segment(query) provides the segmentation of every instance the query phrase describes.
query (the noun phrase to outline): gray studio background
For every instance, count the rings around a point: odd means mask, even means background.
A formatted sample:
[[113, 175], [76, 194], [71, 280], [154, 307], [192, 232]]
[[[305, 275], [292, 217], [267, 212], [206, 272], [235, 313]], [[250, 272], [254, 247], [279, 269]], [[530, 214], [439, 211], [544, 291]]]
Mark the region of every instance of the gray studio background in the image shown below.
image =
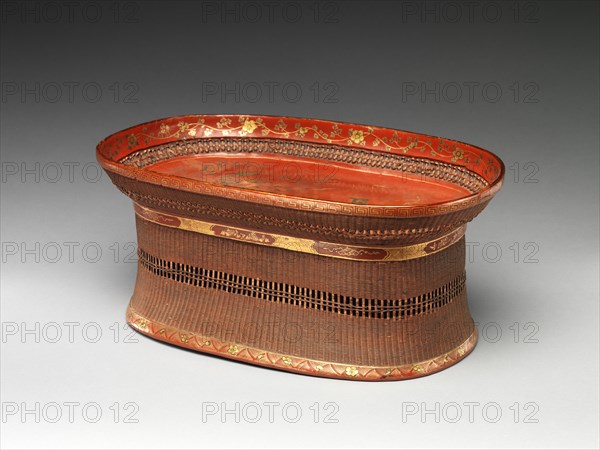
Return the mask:
[[[594, 2], [415, 2], [168, 2], [164, 1], [53, 3], [2, 2], [1, 35], [1, 203], [2, 247], [1, 446], [5, 448], [598, 448], [598, 111], [598, 3]], [[150, 119], [190, 113], [238, 113], [304, 116], [395, 127], [462, 140], [489, 149], [502, 157], [508, 169], [504, 189], [469, 227], [468, 291], [472, 314], [482, 330], [478, 347], [465, 361], [439, 374], [413, 381], [371, 384], [320, 379], [267, 370], [169, 347], [130, 332], [123, 317], [135, 280], [135, 230], [131, 204], [98, 169], [94, 154], [96, 143], [110, 133]], [[240, 417], [201, 414], [211, 407], [240, 411]], [[267, 415], [267, 402], [277, 404], [272, 422]]]

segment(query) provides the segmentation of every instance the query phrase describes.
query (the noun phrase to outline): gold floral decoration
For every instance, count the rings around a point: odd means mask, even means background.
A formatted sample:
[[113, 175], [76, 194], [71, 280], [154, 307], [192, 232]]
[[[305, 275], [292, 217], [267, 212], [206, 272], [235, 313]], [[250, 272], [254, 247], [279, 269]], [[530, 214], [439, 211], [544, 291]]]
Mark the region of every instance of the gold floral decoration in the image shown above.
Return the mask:
[[228, 349], [228, 353], [233, 356], [237, 355], [239, 352], [240, 351], [238, 346], [236, 345], [230, 345]]
[[168, 136], [170, 131], [170, 127], [169, 125], [165, 123], [161, 123], [160, 128], [158, 134], [159, 137], [164, 137]]
[[346, 367], [345, 371], [346, 375], [350, 376], [351, 377], [356, 377], [358, 374], [359, 373], [357, 368], [354, 366], [348, 366], [350, 367]]
[[350, 129], [349, 132], [350, 137], [349, 139], [350, 143], [358, 144], [362, 144], [365, 142], [365, 138], [364, 133], [362, 130], [356, 130]]
[[131, 148], [138, 145], [138, 141], [136, 136], [133, 134], [129, 134], [127, 137], [128, 144], [129, 148]]
[[189, 130], [190, 126], [190, 124], [186, 122], [180, 122], [177, 124], [178, 128], [178, 133], [184, 133]]
[[240, 134], [247, 134], [251, 133], [258, 127], [257, 123], [253, 120], [249, 119], [246, 119], [243, 124], [241, 129]]
[[280, 118], [274, 128], [275, 131], [281, 132], [285, 132], [287, 128], [287, 124], [282, 120]]
[[221, 118], [217, 124], [217, 128], [225, 128], [230, 126], [231, 124], [231, 119], [224, 117], [222, 118]]
[[423, 373], [424, 371], [423, 367], [420, 365], [418, 364], [412, 367], [413, 371], [420, 373]]
[[455, 162], [459, 160], [463, 159], [464, 155], [464, 150], [460, 148], [455, 148], [453, 151], [452, 156], [453, 154], [452, 161], [453, 162]]
[[382, 132], [371, 127], [344, 129], [341, 124], [333, 123], [327, 125], [297, 121], [280, 118], [271, 127], [262, 117], [252, 116], [234, 116], [230, 117], [221, 117], [212, 121], [203, 117], [194, 117], [179, 119], [177, 123], [165, 121], [156, 125], [155, 132], [145, 125], [140, 131], [126, 135], [125, 140], [130, 149], [140, 145], [151, 145], [154, 139], [161, 140], [175, 138], [185, 139], [211, 136], [215, 130], [221, 136], [239, 135], [243, 136], [254, 133], [258, 128], [263, 136], [274, 135], [286, 138], [305, 138], [306, 136], [332, 144], [367, 145], [383, 150], [414, 154], [427, 152], [430, 156], [439, 157], [455, 163], [459, 161], [472, 167], [483, 166], [482, 171], [485, 175], [493, 175], [501, 171], [496, 161], [490, 157], [485, 160], [474, 150], [461, 148], [456, 144], [440, 138], [405, 135], [398, 131]]

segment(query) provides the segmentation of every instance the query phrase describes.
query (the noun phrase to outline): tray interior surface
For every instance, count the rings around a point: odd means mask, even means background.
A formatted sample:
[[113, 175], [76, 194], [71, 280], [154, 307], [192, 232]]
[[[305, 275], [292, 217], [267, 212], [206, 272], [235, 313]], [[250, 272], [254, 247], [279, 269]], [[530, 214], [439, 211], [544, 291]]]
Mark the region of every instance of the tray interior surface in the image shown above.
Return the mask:
[[261, 154], [244, 154], [215, 153], [207, 155], [193, 155], [171, 158], [149, 165], [145, 169], [165, 175], [175, 176], [222, 186], [228, 186], [271, 194], [351, 204], [380, 205], [426, 205], [455, 200], [472, 194], [469, 190], [459, 185], [432, 177], [393, 170], [365, 167], [352, 164], [289, 156]]

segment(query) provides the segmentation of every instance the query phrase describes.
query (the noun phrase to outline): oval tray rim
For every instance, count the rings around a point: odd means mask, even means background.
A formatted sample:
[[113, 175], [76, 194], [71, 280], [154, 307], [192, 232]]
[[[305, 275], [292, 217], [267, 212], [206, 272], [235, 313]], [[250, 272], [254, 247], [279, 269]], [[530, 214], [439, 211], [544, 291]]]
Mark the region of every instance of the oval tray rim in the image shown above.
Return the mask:
[[[200, 194], [217, 196], [294, 209], [366, 216], [431, 216], [468, 208], [490, 200], [501, 188], [505, 174], [505, 165], [497, 155], [490, 151], [462, 141], [406, 130], [348, 122], [292, 116], [240, 114], [187, 114], [160, 118], [137, 124], [108, 135], [96, 145], [96, 158], [104, 169], [132, 179], [162, 186], [173, 186], [184, 191]], [[498, 175], [490, 184], [480, 191], [451, 200], [420, 205], [380, 205], [358, 204], [293, 196], [231, 186], [224, 186], [178, 176], [162, 174], [145, 169], [129, 166], [109, 158], [103, 152], [105, 144], [120, 137], [125, 137], [134, 130], [167, 122], [180, 120], [223, 119], [282, 120], [298, 121], [305, 125], [323, 124], [331, 127], [337, 125], [350, 129], [355, 127], [361, 130], [375, 130], [387, 133], [397, 132], [417, 136], [421, 139], [441, 140], [446, 143], [456, 144], [473, 149], [494, 160], [499, 166]], [[356, 145], [336, 144], [348, 148], [359, 148], [390, 155], [389, 151]], [[144, 149], [179, 141], [192, 140], [185, 138], [177, 138], [155, 145], [150, 145], [132, 151], [131, 153]], [[305, 142], [318, 143], [315, 139], [305, 139], [276, 136], [277, 139]], [[252, 131], [244, 136], [250, 138], [274, 139]], [[409, 155], [415, 158], [440, 162], [442, 160], [419, 155]]]

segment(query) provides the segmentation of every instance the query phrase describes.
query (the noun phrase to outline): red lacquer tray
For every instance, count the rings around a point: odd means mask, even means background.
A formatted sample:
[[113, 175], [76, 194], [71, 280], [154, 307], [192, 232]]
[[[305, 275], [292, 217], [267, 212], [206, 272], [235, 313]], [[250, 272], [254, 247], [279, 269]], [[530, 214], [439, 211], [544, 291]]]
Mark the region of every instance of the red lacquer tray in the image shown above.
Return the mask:
[[[135, 292], [128, 311], [128, 321], [135, 329], [167, 342], [247, 362], [313, 375], [369, 380], [410, 378], [437, 371], [461, 359], [475, 345], [476, 333], [467, 305], [464, 278], [464, 225], [480, 212], [500, 188], [505, 168], [499, 158], [486, 150], [456, 141], [391, 129], [319, 120], [263, 116], [199, 115], [169, 118], [138, 125], [105, 138], [97, 147], [97, 158], [118, 188], [134, 200], [140, 259]], [[296, 328], [297, 339], [287, 339], [283, 329]], [[322, 332], [330, 329], [332, 342], [323, 342]], [[281, 325], [277, 330], [266, 325], [274, 319]], [[448, 330], [431, 330], [443, 324]]]

